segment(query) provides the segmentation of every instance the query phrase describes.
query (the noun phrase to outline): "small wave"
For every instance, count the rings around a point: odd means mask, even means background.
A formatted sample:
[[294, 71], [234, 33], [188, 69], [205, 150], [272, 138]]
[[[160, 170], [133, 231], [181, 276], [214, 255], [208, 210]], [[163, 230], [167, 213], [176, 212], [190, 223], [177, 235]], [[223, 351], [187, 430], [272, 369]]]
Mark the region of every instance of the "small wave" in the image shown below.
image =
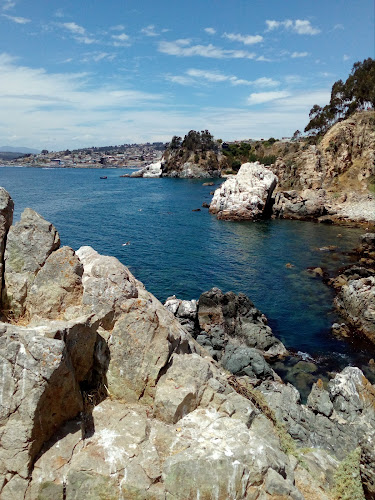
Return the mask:
[[313, 357], [309, 354], [305, 352], [301, 351], [297, 351], [297, 356], [302, 357], [300, 358], [304, 361], [308, 361], [313, 362], [315, 361]]

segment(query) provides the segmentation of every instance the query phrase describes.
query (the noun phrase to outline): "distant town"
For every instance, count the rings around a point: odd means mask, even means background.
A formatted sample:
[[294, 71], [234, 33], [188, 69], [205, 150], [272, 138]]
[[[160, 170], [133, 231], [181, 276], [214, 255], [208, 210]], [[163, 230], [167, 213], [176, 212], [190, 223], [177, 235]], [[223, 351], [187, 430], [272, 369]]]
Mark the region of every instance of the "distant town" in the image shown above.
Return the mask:
[[125, 144], [120, 146], [94, 147], [56, 152], [51, 152], [44, 150], [38, 154], [26, 154], [14, 152], [0, 152], [0, 163], [6, 165], [31, 166], [77, 168], [106, 168], [142, 167], [151, 163], [158, 161], [161, 157], [168, 143], [158, 142], [153, 143], [137, 144]]
[[[0, 148], [0, 165], [13, 166], [44, 167], [81, 168], [140, 168], [160, 160], [169, 143], [157, 142], [152, 143], [134, 144], [126, 144], [119, 146], [91, 147], [74, 150], [67, 150], [56, 152], [51, 152], [47, 150], [43, 150], [39, 153], [35, 154], [12, 151], [4, 151], [4, 148]], [[250, 144], [264, 141], [264, 138], [259, 141], [251, 139], [222, 142], [218, 142], [218, 149], [227, 149], [229, 145], [242, 144]], [[289, 142], [291, 137], [283, 137], [279, 142]]]

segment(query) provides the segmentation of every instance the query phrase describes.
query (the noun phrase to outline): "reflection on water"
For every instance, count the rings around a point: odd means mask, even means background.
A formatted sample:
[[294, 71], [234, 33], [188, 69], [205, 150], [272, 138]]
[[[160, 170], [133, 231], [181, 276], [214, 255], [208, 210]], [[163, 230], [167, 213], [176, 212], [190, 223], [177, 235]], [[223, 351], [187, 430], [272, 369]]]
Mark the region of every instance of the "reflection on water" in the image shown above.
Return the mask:
[[[119, 178], [125, 170], [34, 169], [1, 167], [0, 182], [10, 193], [15, 201], [15, 220], [26, 206], [32, 207], [55, 225], [59, 231], [63, 244], [77, 249], [82, 245], [91, 245], [99, 252], [117, 257], [162, 301], [174, 294], [183, 299], [198, 298], [202, 292], [216, 285], [224, 291], [245, 292], [266, 315], [275, 333], [287, 346], [309, 354], [316, 360], [317, 370], [304, 373], [302, 364], [300, 379], [309, 383], [318, 376], [353, 362], [363, 368], [374, 355], [371, 350], [336, 339], [330, 333], [330, 327], [337, 319], [332, 307], [333, 293], [321, 280], [306, 272], [306, 268], [319, 266], [331, 272], [350, 262], [346, 252], [356, 246], [362, 230], [294, 221], [237, 222], [219, 221], [200, 206], [205, 202], [210, 202], [210, 192], [218, 186], [202, 186], [204, 180], [158, 179], [141, 179]], [[298, 378], [294, 367], [300, 359], [291, 358], [286, 365], [291, 376]], [[330, 245], [338, 246], [334, 252], [319, 250]], [[98, 179], [103, 174], [107, 175], [107, 181]], [[201, 212], [192, 211], [201, 207]]]

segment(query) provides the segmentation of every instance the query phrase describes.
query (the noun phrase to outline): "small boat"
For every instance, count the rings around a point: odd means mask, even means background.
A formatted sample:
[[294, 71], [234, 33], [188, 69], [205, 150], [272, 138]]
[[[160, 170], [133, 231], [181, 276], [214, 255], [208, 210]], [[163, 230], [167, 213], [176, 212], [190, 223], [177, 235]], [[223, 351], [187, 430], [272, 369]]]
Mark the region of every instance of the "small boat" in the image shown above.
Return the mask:
[[107, 176], [100, 176], [100, 179], [107, 179]]

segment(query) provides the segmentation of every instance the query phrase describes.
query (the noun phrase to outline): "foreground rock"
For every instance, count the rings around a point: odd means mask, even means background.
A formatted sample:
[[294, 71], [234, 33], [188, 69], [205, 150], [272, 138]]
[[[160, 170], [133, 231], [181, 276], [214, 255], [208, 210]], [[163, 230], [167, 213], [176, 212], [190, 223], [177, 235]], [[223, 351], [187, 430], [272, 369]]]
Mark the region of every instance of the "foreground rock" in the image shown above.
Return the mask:
[[270, 170], [257, 162], [255, 163], [246, 163], [242, 165], [236, 176], [228, 178], [215, 192], [211, 202], [209, 211], [214, 214], [220, 219], [259, 219], [264, 217], [270, 213], [271, 205], [271, 197], [277, 182], [277, 177]]
[[338, 295], [335, 299], [335, 304], [340, 313], [354, 328], [375, 343], [375, 275], [370, 277], [351, 280], [340, 288]]
[[13, 201], [9, 195], [4, 188], [0, 188], [0, 303], [1, 301], [1, 296], [3, 281], [3, 260], [6, 240], [8, 232], [13, 220], [13, 213], [14, 205]]
[[[239, 378], [228, 374], [188, 332], [171, 312], [146, 290], [117, 259], [100, 255], [88, 246], [75, 252], [66, 246], [58, 250], [58, 237], [53, 227], [34, 212], [26, 211], [17, 225], [9, 231], [8, 272], [24, 284], [27, 293], [15, 304], [25, 312], [21, 318], [10, 317], [12, 323], [0, 323], [0, 372], [2, 376], [0, 392], [0, 495], [2, 500], [145, 499], [184, 500], [188, 498], [214, 498], [226, 500], [327, 498], [335, 483], [335, 473], [342, 458], [360, 446], [355, 479], [361, 478], [368, 495], [374, 492], [375, 390], [358, 368], [348, 368], [334, 378], [326, 391], [320, 383], [313, 390], [306, 406], [300, 404], [298, 392], [269, 371], [261, 352], [274, 354], [273, 348], [280, 345], [270, 332], [261, 314], [244, 295], [223, 294], [217, 289], [205, 293], [198, 303], [173, 303], [190, 322], [193, 334], [197, 324], [227, 367], [237, 363]], [[29, 256], [26, 251], [28, 235], [37, 247]], [[300, 450], [299, 446], [310, 446], [311, 450]]]

